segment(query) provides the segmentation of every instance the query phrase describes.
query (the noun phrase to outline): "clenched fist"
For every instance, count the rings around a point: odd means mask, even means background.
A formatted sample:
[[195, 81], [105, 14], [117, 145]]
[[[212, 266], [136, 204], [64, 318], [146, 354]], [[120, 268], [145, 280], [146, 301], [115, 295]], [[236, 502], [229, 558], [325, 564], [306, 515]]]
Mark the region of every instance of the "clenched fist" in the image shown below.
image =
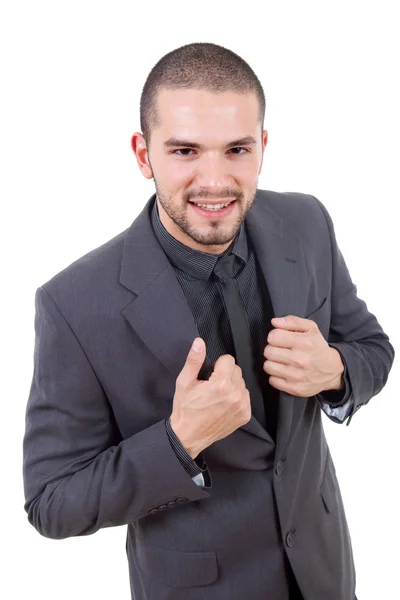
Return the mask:
[[204, 449], [216, 441], [226, 437], [240, 427], [249, 422], [251, 415], [250, 395], [243, 378], [241, 368], [236, 364], [233, 355], [221, 355], [215, 363], [213, 373], [208, 381], [198, 379], [198, 375], [206, 356], [206, 346], [203, 338], [196, 338], [195, 341], [199, 348], [197, 352], [191, 347], [184, 366], [176, 380], [176, 386], [173, 401], [173, 409], [170, 419], [171, 426], [186, 451], [194, 458]]

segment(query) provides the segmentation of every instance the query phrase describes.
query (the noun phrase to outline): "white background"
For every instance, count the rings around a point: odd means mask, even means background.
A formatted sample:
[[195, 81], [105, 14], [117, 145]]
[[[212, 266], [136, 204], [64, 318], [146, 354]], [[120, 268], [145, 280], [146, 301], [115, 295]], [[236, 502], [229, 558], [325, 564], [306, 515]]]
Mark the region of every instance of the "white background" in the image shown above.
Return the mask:
[[[334, 221], [337, 238], [358, 291], [397, 349], [400, 335], [398, 309], [399, 241], [399, 54], [397, 2], [254, 2], [140, 3], [124, 1], [16, 1], [2, 2], [0, 18], [1, 94], [1, 156], [2, 364], [1, 501], [2, 597], [48, 600], [130, 598], [124, 527], [102, 530], [91, 536], [58, 541], [42, 538], [29, 524], [23, 509], [22, 448], [25, 409], [32, 375], [34, 334], [34, 295], [36, 288], [83, 254], [95, 248], [129, 226], [153, 192], [153, 182], [143, 179], [130, 148], [130, 135], [139, 129], [139, 98], [147, 74], [162, 55], [179, 46], [196, 41], [218, 42], [241, 55], [254, 68], [265, 90], [267, 105], [265, 127], [270, 133], [259, 188], [310, 193], [325, 203]], [[396, 360], [385, 389], [355, 416], [349, 427], [337, 425], [323, 417], [340, 484], [352, 537], [357, 573], [358, 600], [398, 598], [399, 544], [399, 370]]]

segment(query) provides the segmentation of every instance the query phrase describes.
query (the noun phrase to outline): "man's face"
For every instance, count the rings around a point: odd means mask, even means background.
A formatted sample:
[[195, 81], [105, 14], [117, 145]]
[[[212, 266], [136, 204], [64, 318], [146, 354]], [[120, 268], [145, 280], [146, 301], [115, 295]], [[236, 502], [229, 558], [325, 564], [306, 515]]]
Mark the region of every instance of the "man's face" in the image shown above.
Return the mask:
[[[220, 254], [231, 244], [254, 201], [264, 151], [267, 141], [267, 131], [262, 132], [259, 120], [259, 103], [255, 93], [240, 94], [229, 92], [218, 94], [199, 89], [179, 90], [162, 90], [158, 94], [157, 112], [160, 125], [152, 129], [149, 147], [146, 147], [143, 136], [136, 132], [132, 139], [132, 146], [143, 174], [148, 178], [154, 177], [160, 219], [167, 231], [182, 243], [194, 249], [213, 254]], [[189, 201], [202, 203], [215, 202], [224, 203], [235, 200], [228, 208], [216, 213], [199, 209]]]

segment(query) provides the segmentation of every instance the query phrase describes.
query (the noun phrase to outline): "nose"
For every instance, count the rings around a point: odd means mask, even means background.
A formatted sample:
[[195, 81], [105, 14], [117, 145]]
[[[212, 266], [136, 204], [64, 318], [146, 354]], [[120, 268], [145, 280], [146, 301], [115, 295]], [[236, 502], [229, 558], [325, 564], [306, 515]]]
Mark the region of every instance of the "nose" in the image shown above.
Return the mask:
[[223, 188], [224, 189], [232, 187], [232, 180], [226, 164], [226, 160], [217, 156], [202, 157], [201, 161], [199, 161], [196, 181], [199, 187], [206, 189], [212, 194], [219, 194]]

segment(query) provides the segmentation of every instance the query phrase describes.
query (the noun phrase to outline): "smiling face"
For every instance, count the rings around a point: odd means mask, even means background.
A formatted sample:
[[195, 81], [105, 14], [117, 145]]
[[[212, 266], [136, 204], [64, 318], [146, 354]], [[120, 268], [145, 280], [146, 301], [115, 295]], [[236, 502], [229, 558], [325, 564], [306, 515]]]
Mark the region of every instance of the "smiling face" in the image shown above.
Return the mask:
[[[221, 254], [231, 244], [254, 201], [268, 135], [267, 131], [261, 131], [259, 116], [259, 104], [256, 94], [252, 92], [241, 94], [233, 92], [215, 93], [201, 89], [182, 89], [172, 90], [160, 89], [157, 98], [157, 125], [152, 128], [150, 144], [147, 148], [142, 133], [135, 133], [132, 138], [132, 147], [143, 175], [148, 179], [154, 176], [160, 220], [169, 233], [182, 243], [194, 249], [213, 254]], [[224, 203], [234, 201], [228, 208], [215, 214], [198, 208], [189, 201], [203, 203]]]

